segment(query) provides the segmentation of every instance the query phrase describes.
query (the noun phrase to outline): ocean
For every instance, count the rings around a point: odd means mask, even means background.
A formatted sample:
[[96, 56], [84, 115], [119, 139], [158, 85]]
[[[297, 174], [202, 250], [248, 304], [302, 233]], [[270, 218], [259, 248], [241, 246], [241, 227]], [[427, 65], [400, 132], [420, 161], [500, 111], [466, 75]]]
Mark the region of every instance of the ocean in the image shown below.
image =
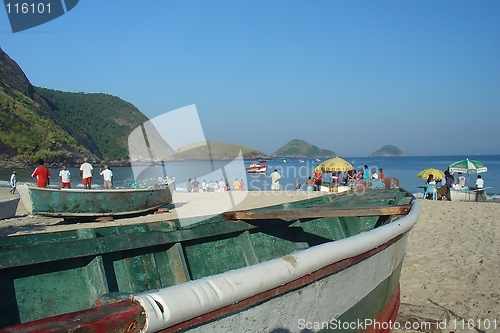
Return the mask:
[[[285, 164], [280, 157], [266, 162], [268, 169], [267, 174], [248, 174], [244, 171], [244, 167], [248, 167], [251, 161], [222, 161], [204, 162], [200, 161], [178, 162], [171, 162], [164, 165], [137, 167], [134, 170], [130, 167], [118, 167], [112, 168], [114, 175], [113, 184], [118, 187], [134, 184], [134, 172], [139, 175], [139, 180], [166, 176], [176, 179], [176, 186], [179, 191], [186, 189], [186, 182], [188, 178], [197, 178], [200, 182], [213, 180], [228, 179], [231, 186], [235, 178], [244, 179], [246, 189], [255, 190], [270, 190], [269, 174], [276, 168], [283, 178], [280, 182], [283, 190], [294, 190], [297, 179], [304, 185], [307, 178], [313, 174], [314, 167], [319, 163], [314, 159], [306, 159], [302, 162], [295, 158], [287, 158]], [[387, 177], [394, 177], [399, 179], [401, 187], [413, 193], [417, 196], [421, 196], [425, 180], [415, 177], [421, 170], [432, 167], [443, 171], [454, 162], [467, 158], [481, 162], [488, 168], [487, 172], [481, 174], [485, 184], [488, 199], [500, 199], [500, 155], [478, 155], [476, 156], [409, 156], [387, 157], [343, 157], [357, 169], [362, 168], [365, 164], [371, 168], [383, 168]], [[18, 182], [34, 182], [33, 178], [28, 181], [27, 177], [32, 173], [31, 169], [17, 170]], [[9, 180], [12, 170], [2, 169], [0, 173], [0, 186], [9, 186]], [[73, 177], [72, 186], [78, 188], [84, 188], [80, 183], [79, 170], [75, 168], [69, 168]], [[99, 167], [96, 167], [93, 188], [101, 188], [103, 182], [102, 177], [98, 176]], [[54, 168], [50, 170], [52, 175], [51, 180], [52, 186], [56, 186], [59, 169]], [[474, 187], [477, 174], [471, 174], [468, 181]]]

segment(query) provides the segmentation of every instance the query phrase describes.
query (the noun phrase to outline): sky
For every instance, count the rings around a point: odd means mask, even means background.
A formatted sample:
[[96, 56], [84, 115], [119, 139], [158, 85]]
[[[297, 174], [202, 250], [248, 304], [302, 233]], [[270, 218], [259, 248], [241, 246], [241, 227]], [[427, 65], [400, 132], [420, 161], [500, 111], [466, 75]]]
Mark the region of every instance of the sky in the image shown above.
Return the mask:
[[[112, 94], [130, 102], [150, 118], [190, 105], [195, 105], [207, 140], [239, 144], [270, 154], [292, 139], [300, 139], [343, 156], [366, 156], [388, 144], [397, 146], [408, 155], [454, 155], [499, 154], [500, 94], [500, 0], [399, 1], [293, 0], [252, 1], [82, 0], [73, 9], [57, 19], [25, 31], [13, 34], [5, 10], [0, 10], [0, 46], [23, 70], [33, 85], [63, 91]], [[190, 132], [190, 123], [184, 123], [186, 133]]]

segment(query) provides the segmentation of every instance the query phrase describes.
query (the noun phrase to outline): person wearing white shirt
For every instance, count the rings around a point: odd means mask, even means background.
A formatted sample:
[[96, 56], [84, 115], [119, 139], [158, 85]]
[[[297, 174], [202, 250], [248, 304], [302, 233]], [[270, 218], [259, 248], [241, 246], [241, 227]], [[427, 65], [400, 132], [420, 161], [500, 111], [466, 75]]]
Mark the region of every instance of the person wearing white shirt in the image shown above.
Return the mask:
[[110, 171], [107, 165], [105, 165], [103, 170], [100, 173], [104, 180], [103, 187], [105, 189], [110, 189], [112, 185], [112, 180], [113, 174], [111, 170]]
[[68, 171], [65, 165], [63, 165], [58, 177], [61, 188], [66, 188], [64, 187], [71, 188], [71, 183], [70, 185], [71, 179], [71, 175], [69, 169]]
[[484, 194], [484, 181], [480, 175], [477, 176], [476, 185], [476, 196], [475, 201], [477, 202], [480, 195], [484, 203], [485, 200], [486, 202], [486, 198]]

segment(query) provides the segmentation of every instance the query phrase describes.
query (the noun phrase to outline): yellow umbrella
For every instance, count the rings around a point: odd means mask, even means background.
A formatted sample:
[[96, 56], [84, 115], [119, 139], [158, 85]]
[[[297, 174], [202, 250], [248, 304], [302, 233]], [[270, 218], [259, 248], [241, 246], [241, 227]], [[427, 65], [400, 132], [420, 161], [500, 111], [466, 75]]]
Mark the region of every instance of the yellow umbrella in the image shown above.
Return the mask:
[[323, 162], [317, 165], [314, 170], [316, 172], [326, 173], [333, 172], [337, 172], [348, 171], [353, 169], [353, 166], [349, 163], [343, 159], [339, 157], [335, 157], [335, 158], [330, 159]]
[[427, 179], [430, 174], [432, 174], [435, 179], [440, 179], [445, 177], [444, 173], [441, 170], [433, 168], [430, 168], [423, 170], [417, 174], [417, 177], [420, 178]]

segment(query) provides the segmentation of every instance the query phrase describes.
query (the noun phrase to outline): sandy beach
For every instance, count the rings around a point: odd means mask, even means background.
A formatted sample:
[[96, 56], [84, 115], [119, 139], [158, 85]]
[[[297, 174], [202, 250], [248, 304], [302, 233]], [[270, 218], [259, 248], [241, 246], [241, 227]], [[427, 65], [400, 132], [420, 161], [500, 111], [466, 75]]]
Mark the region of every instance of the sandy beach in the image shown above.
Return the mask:
[[[448, 328], [442, 332], [492, 332], [500, 330], [500, 293], [497, 288], [500, 284], [499, 268], [500, 250], [500, 207], [499, 203], [449, 202], [421, 200], [421, 216], [416, 226], [411, 230], [401, 277], [401, 303], [439, 309], [449, 315]], [[27, 217], [25, 208], [20, 204], [18, 208], [18, 217], [0, 222], [0, 236], [10, 236], [27, 232], [41, 232], [89, 227], [107, 226], [145, 222], [198, 215], [200, 211], [213, 208], [216, 195], [222, 195], [226, 193], [174, 193], [174, 202], [179, 203], [177, 208], [172, 206], [170, 212], [156, 215], [152, 214], [134, 219], [121, 219], [104, 223], [95, 222], [89, 223], [67, 224], [61, 223], [61, 219], [37, 217]], [[237, 194], [233, 199], [237, 209], [245, 209], [304, 199], [308, 195], [323, 195], [318, 192], [283, 192], [274, 194], [260, 195], [242, 192]], [[12, 197], [8, 188], [0, 188], [0, 199]], [[189, 204], [196, 195], [196, 207]], [[484, 327], [489, 324], [489, 329]]]

